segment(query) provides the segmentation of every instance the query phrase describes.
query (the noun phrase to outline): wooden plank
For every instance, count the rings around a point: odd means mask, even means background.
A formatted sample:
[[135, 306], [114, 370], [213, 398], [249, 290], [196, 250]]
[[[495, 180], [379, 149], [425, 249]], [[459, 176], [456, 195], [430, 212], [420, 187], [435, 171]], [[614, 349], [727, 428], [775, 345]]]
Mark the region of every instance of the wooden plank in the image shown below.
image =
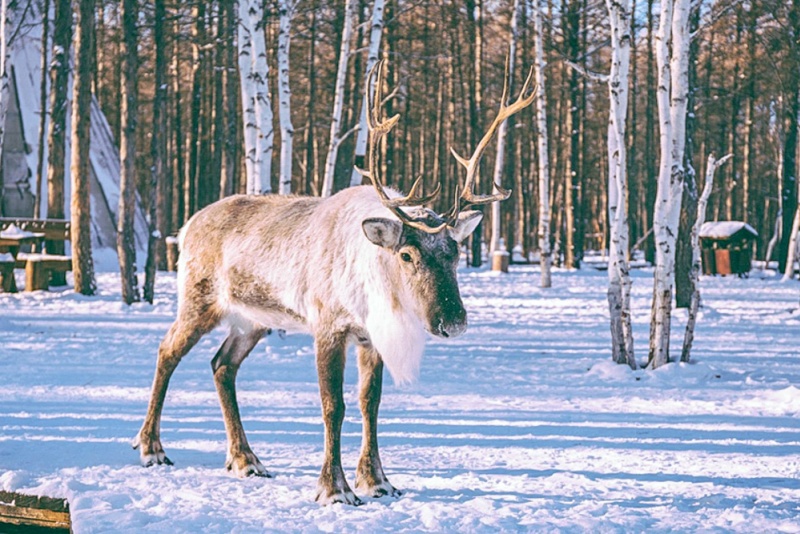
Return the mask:
[[[71, 528], [71, 520], [69, 510], [69, 505], [66, 499], [60, 499], [43, 496], [32, 496], [12, 492], [0, 491], [0, 525], [17, 525], [21, 527], [35, 527], [51, 529], [69, 532]], [[24, 528], [19, 528], [17, 532], [26, 532]], [[0, 526], [0, 532], [7, 530]], [[34, 528], [30, 531], [36, 531]]]
[[45, 233], [45, 240], [70, 240], [70, 221], [66, 220], [48, 219], [10, 218], [0, 218], [0, 230], [4, 230], [12, 224], [23, 230], [32, 232]]

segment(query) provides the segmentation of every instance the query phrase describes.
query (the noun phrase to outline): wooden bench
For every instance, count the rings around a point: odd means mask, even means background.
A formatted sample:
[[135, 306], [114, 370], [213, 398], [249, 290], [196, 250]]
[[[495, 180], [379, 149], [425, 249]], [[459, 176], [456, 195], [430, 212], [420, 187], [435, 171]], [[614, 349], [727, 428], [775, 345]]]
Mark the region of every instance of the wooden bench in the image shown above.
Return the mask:
[[[65, 273], [72, 270], [72, 258], [61, 253], [65, 247], [64, 242], [70, 240], [70, 221], [59, 219], [5, 218], [0, 218], [0, 231], [5, 230], [13, 224], [18, 228], [25, 231], [45, 234], [45, 241], [44, 250], [36, 253], [19, 253], [13, 266], [9, 267], [7, 262], [0, 261], [0, 274], [5, 278], [13, 275], [13, 268], [25, 269], [26, 273], [25, 291], [48, 290], [53, 273]], [[54, 285], [63, 285], [66, 280], [63, 276], [54, 280]], [[11, 272], [7, 272], [10, 267]]]

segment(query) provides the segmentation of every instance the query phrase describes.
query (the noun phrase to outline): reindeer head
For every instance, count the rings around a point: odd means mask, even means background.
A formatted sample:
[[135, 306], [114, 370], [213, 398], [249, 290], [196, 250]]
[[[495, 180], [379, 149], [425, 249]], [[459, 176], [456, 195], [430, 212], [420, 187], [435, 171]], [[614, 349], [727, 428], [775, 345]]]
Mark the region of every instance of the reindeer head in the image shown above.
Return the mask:
[[[467, 324], [466, 312], [458, 288], [456, 270], [459, 258], [459, 243], [472, 233], [482, 219], [482, 213], [476, 210], [462, 211], [462, 207], [475, 206], [508, 199], [511, 192], [494, 183], [497, 193], [490, 195], [475, 195], [473, 189], [481, 157], [497, 129], [504, 120], [531, 104], [536, 93], [536, 89], [526, 98], [522, 98], [530, 86], [533, 70], [529, 75], [516, 102], [507, 107], [507, 75], [499, 112], [468, 161], [451, 149], [456, 160], [466, 168], [467, 174], [464, 187], [460, 194], [457, 186], [454, 206], [443, 215], [422, 207], [440, 193], [440, 183], [428, 196], [420, 196], [421, 177], [417, 179], [407, 196], [389, 197], [381, 182], [377, 163], [379, 142], [397, 123], [399, 115], [381, 121], [381, 97], [383, 61], [374, 65], [367, 78], [365, 94], [368, 104], [367, 122], [369, 131], [369, 170], [358, 169], [361, 174], [370, 179], [381, 201], [398, 219], [368, 218], [362, 222], [363, 231], [370, 241], [393, 254], [402, 278], [413, 294], [417, 315], [425, 320], [427, 329], [431, 334], [441, 337], [451, 337], [463, 333]], [[370, 97], [370, 84], [377, 71], [374, 99]]]

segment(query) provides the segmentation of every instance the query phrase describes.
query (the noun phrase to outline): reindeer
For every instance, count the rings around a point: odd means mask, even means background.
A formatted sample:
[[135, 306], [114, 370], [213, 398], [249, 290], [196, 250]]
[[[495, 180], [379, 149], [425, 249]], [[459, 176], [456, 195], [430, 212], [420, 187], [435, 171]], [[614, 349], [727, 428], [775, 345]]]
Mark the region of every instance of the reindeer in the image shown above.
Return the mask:
[[[224, 322], [231, 330], [210, 364], [224, 419], [228, 444], [226, 467], [237, 476], [271, 476], [250, 448], [241, 422], [234, 383], [240, 365], [262, 337], [273, 329], [313, 334], [324, 425], [324, 459], [315, 499], [322, 504], [335, 503], [362, 504], [346, 481], [340, 458], [340, 436], [344, 414], [343, 377], [347, 345], [356, 344], [360, 386], [359, 400], [363, 418], [363, 443], [356, 473], [356, 490], [370, 497], [401, 494], [386, 478], [378, 452], [377, 425], [384, 364], [397, 383], [412, 381], [418, 371], [427, 332], [438, 337], [454, 337], [466, 331], [467, 317], [459, 292], [456, 275], [460, 244], [476, 227], [482, 216], [481, 211], [462, 209], [507, 199], [511, 193], [495, 184], [496, 194], [476, 196], [473, 192], [479, 161], [499, 124], [532, 103], [535, 94], [523, 98], [531, 82], [530, 74], [516, 102], [506, 107], [506, 85], [500, 111], [469, 160], [452, 153], [466, 169], [466, 182], [452, 209], [443, 215], [422, 207], [440, 193], [439, 185], [430, 195], [420, 196], [420, 177], [405, 197], [384, 187], [379, 176], [378, 153], [380, 139], [391, 131], [399, 119], [398, 115], [382, 121], [380, 109], [383, 66], [380, 62], [367, 78], [369, 145], [368, 170], [358, 169], [373, 184], [346, 189], [328, 198], [281, 196], [232, 196], [219, 201], [196, 213], [181, 231], [178, 273], [178, 315], [160, 345], [151, 396], [144, 423], [133, 443], [144, 466], [171, 464], [160, 442], [160, 419], [169, 380], [181, 359], [203, 336]], [[377, 67], [375, 101], [370, 103], [370, 85]]]

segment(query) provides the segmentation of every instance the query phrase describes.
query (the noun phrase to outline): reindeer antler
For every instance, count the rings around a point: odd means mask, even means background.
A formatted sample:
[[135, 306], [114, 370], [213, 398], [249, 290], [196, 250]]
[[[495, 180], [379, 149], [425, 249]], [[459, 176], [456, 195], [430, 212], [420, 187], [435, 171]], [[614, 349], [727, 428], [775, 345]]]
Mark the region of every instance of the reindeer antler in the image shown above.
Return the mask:
[[493, 184], [498, 192], [490, 195], [476, 195], [473, 190], [476, 176], [483, 153], [500, 125], [507, 119], [527, 107], [533, 102], [538, 89], [536, 86], [528, 97], [524, 97], [531, 83], [534, 71], [531, 69], [516, 101], [510, 105], [506, 104], [508, 96], [508, 74], [509, 66], [507, 57], [504, 85], [500, 108], [497, 115], [478, 144], [473, 154], [468, 160], [462, 157], [451, 147], [451, 152], [457, 161], [466, 168], [467, 173], [465, 183], [460, 198], [457, 195], [455, 203], [448, 218], [448, 224], [454, 224], [457, 220], [461, 204], [468, 206], [487, 204], [492, 202], [506, 200], [512, 192], [503, 188], [498, 184]]
[[[402, 223], [428, 233], [436, 233], [444, 229], [447, 223], [432, 227], [425, 223], [426, 218], [416, 218], [409, 215], [400, 208], [406, 206], [418, 206], [428, 203], [438, 196], [441, 188], [439, 183], [433, 192], [426, 196], [417, 196], [421, 183], [421, 176], [416, 179], [408, 195], [397, 198], [389, 198], [378, 174], [378, 151], [380, 139], [391, 131], [399, 119], [399, 115], [395, 115], [381, 122], [381, 109], [384, 61], [380, 60], [370, 71], [365, 83], [365, 97], [367, 101], [367, 122], [369, 134], [369, 171], [356, 167], [357, 172], [370, 179], [383, 205], [398, 217]], [[374, 95], [370, 98], [370, 85], [375, 73], [376, 77]]]

